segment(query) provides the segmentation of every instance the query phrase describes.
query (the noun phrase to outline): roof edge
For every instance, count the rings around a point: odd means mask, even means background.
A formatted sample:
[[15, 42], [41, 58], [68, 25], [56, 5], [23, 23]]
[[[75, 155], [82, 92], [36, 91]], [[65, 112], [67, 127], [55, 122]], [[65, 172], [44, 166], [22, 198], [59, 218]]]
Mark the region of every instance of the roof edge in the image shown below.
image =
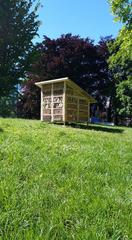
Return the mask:
[[85, 96], [86, 97], [90, 100], [90, 103], [94, 103], [98, 102], [83, 89], [77, 84], [70, 79], [71, 78], [65, 77], [63, 78], [54, 79], [50, 80], [47, 80], [39, 82], [37, 82], [34, 84], [40, 88], [42, 88], [42, 86], [50, 83], [53, 83], [66, 81], [70, 83], [80, 90], [82, 91], [82, 92]]
[[61, 82], [69, 80], [69, 78], [67, 77], [63, 77], [65, 78], [61, 78], [49, 80], [42, 81], [40, 82], [36, 82], [35, 85], [41, 88], [42, 86], [50, 83]]

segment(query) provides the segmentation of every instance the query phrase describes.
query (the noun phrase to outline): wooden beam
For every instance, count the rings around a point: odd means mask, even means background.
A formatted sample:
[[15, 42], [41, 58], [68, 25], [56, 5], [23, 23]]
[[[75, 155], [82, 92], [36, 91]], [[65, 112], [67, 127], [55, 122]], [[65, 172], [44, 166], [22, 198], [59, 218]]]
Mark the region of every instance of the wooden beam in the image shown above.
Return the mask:
[[64, 80], [64, 86], [63, 99], [63, 121], [65, 125], [66, 119], [66, 83]]
[[88, 123], [90, 120], [90, 103], [88, 101]]
[[51, 122], [53, 122], [54, 121], [53, 116], [53, 82], [51, 85]]
[[43, 120], [43, 87], [41, 90], [41, 100], [40, 113], [40, 118], [42, 122]]
[[79, 121], [79, 98], [78, 96], [77, 103], [77, 121]]

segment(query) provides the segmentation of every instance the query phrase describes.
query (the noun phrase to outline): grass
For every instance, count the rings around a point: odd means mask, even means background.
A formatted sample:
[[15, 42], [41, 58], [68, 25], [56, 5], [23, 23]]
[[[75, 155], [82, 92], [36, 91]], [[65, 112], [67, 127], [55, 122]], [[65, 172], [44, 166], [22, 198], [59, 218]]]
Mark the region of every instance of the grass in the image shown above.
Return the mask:
[[10, 119], [0, 119], [0, 240], [30, 240], [71, 240], [127, 240], [132, 238], [131, 183], [132, 137], [132, 129], [128, 128], [105, 127], [90, 125], [86, 130], [84, 125], [78, 127], [78, 128], [42, 123], [38, 121]]

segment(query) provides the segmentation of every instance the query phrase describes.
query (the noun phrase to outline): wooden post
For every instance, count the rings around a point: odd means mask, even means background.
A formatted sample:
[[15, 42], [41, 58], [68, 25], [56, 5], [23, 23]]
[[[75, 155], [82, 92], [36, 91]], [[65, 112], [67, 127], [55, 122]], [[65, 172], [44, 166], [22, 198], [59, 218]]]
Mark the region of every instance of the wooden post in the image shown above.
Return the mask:
[[51, 122], [53, 122], [54, 121], [53, 116], [53, 84], [52, 82], [51, 89]]
[[88, 101], [88, 121], [89, 123], [90, 115], [90, 103]]
[[79, 98], [78, 96], [77, 103], [77, 122], [79, 122]]
[[40, 112], [40, 118], [42, 122], [43, 120], [43, 86], [41, 89], [41, 104], [40, 109], [41, 107]]
[[66, 83], [64, 80], [64, 85], [63, 98], [63, 120], [65, 126], [66, 120]]

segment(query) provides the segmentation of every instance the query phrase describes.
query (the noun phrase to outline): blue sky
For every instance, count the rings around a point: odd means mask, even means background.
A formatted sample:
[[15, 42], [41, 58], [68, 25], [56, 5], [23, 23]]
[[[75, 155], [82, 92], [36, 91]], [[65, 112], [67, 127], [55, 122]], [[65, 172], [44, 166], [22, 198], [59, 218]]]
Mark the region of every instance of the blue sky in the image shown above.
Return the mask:
[[111, 35], [116, 36], [121, 26], [122, 25], [118, 23], [114, 23], [112, 13], [111, 15], [109, 4], [108, 6], [107, 0], [41, 0], [43, 7], [39, 11], [39, 18], [42, 23], [39, 32], [40, 38], [36, 38], [35, 41], [40, 42], [43, 38], [43, 34], [51, 38], [57, 38], [62, 34], [71, 33], [74, 35], [79, 35], [82, 37], [89, 37], [95, 41], [96, 44], [99, 40], [100, 36], [107, 36]]

